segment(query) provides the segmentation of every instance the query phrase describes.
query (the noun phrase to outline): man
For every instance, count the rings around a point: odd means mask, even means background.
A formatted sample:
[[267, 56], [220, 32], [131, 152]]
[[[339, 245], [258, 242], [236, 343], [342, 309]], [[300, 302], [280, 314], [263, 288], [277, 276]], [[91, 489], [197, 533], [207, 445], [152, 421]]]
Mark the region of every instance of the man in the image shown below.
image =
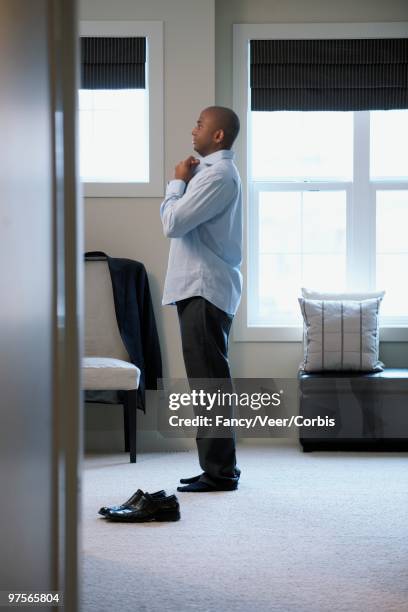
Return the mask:
[[[201, 158], [190, 157], [176, 165], [174, 180], [169, 181], [160, 212], [165, 235], [171, 238], [169, 260], [162, 304], [176, 304], [179, 318], [184, 361], [191, 388], [194, 379], [224, 379], [230, 392], [232, 387], [228, 358], [228, 339], [233, 317], [238, 307], [242, 289], [242, 277], [240, 270], [242, 255], [242, 199], [241, 182], [231, 149], [239, 131], [239, 119], [232, 110], [224, 107], [212, 106], [203, 110], [192, 132], [194, 149]], [[178, 487], [178, 491], [199, 492], [237, 489], [240, 471], [236, 464], [234, 432], [227, 437], [207, 437], [199, 430], [196, 438], [200, 465], [203, 471], [201, 475], [180, 480], [187, 486]]]

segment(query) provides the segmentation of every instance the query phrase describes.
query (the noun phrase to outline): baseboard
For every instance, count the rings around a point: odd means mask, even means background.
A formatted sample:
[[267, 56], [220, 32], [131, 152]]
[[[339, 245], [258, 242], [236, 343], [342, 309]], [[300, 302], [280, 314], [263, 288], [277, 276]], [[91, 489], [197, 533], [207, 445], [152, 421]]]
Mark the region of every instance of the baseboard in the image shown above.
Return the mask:
[[370, 440], [356, 439], [331, 439], [333, 440], [309, 439], [302, 438], [299, 440], [304, 452], [337, 450], [346, 451], [377, 452], [408, 452], [408, 439], [404, 438], [397, 438]]

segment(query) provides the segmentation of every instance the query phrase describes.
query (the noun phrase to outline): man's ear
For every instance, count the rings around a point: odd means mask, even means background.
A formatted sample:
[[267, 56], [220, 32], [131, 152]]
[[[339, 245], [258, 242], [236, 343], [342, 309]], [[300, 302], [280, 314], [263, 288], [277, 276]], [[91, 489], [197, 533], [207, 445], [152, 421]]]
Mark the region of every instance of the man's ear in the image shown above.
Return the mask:
[[214, 141], [217, 143], [221, 143], [224, 139], [225, 134], [223, 129], [218, 129], [214, 134]]

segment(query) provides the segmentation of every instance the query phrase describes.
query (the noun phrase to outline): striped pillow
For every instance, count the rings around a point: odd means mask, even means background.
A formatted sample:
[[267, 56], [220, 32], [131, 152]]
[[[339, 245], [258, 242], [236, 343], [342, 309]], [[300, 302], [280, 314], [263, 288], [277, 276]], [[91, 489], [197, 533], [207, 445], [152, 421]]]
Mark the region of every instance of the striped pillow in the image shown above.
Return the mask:
[[364, 300], [314, 300], [299, 298], [300, 305], [306, 329], [306, 341], [304, 362], [301, 366], [306, 372], [321, 371], [347, 371], [351, 370], [360, 371], [381, 371], [384, 364], [378, 360], [379, 348], [379, 309], [382, 297]]
[[316, 300], [359, 300], [357, 301], [375, 298], [382, 298], [386, 295], [384, 290], [371, 291], [363, 292], [339, 292], [341, 293], [319, 291], [303, 287], [301, 289], [301, 294], [303, 298], [311, 299]]

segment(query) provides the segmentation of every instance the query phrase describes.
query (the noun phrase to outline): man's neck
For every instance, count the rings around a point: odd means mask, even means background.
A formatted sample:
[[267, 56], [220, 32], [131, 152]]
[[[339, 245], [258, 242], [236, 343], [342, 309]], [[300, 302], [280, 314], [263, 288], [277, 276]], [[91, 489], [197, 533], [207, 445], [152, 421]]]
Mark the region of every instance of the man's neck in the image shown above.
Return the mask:
[[205, 155], [201, 155], [201, 157], [207, 157], [215, 153], [226, 150], [230, 150], [224, 147], [220, 147], [220, 148], [215, 149], [209, 152], [205, 153]]

